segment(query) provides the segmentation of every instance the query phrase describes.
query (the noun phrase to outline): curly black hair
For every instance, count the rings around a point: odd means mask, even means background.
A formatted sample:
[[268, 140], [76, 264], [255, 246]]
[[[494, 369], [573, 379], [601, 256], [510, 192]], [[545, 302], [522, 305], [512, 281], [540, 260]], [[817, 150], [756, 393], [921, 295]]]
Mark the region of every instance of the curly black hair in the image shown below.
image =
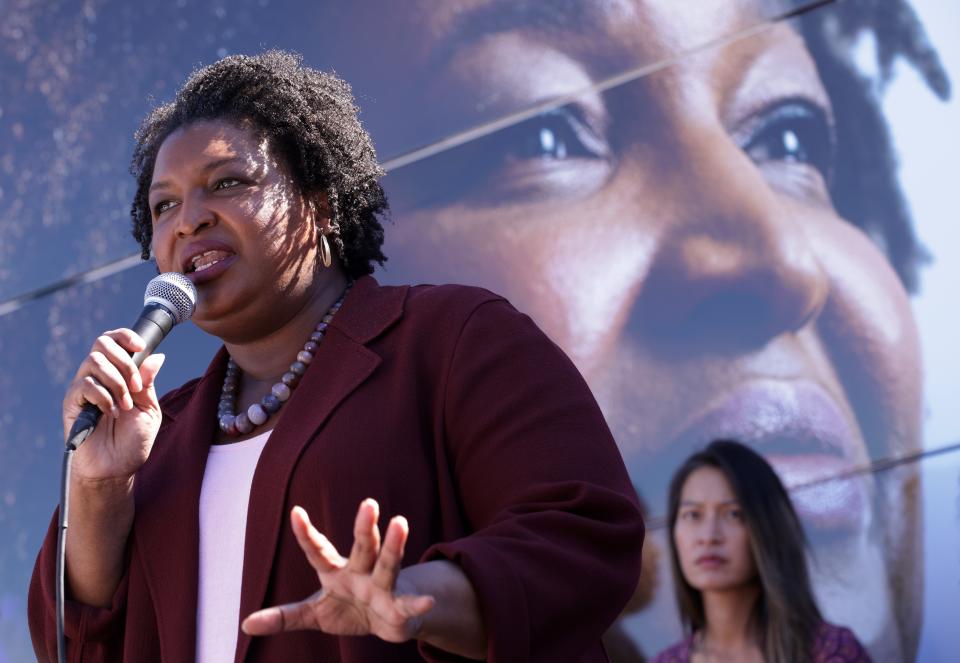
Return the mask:
[[172, 102], [158, 107], [145, 118], [135, 136], [136, 141], [130, 169], [138, 184], [131, 209], [132, 233], [141, 246], [143, 260], [149, 259], [152, 236], [152, 219], [147, 195], [160, 145], [176, 129], [199, 120], [220, 119], [251, 124], [255, 131], [266, 137], [288, 167], [298, 187], [310, 200], [325, 192], [328, 200], [335, 249], [348, 275], [354, 278], [373, 272], [373, 261], [382, 265], [386, 258], [381, 249], [385, 237], [380, 217], [388, 213], [388, 201], [378, 180], [383, 174], [370, 137], [359, 121], [350, 85], [333, 74], [306, 67], [298, 54], [272, 49], [256, 56], [232, 55], [193, 72]]
[[919, 283], [918, 268], [928, 260], [928, 254], [917, 237], [909, 208], [898, 179], [897, 161], [892, 138], [873, 82], [863, 75], [852, 58], [853, 44], [866, 33], [874, 36], [881, 85], [892, 79], [892, 67], [898, 57], [903, 57], [916, 69], [937, 96], [945, 100], [951, 95], [949, 78], [916, 13], [906, 0], [847, 0], [831, 3], [829, 9], [805, 9], [790, 13], [798, 16], [798, 27], [814, 59], [835, 110], [838, 142], [834, 175], [830, 186], [832, 199], [839, 213], [860, 227], [880, 245], [908, 291], [915, 292]]

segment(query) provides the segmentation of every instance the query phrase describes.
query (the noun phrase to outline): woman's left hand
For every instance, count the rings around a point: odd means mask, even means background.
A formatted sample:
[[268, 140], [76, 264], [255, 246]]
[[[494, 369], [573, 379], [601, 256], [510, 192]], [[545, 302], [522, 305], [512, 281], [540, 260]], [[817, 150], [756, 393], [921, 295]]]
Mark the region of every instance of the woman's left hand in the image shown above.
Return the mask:
[[266, 608], [249, 615], [242, 623], [243, 630], [250, 635], [266, 635], [290, 630], [315, 629], [334, 635], [373, 635], [390, 642], [402, 642], [418, 637], [424, 616], [434, 606], [434, 597], [425, 595], [417, 595], [413, 586], [406, 586], [400, 574], [400, 566], [408, 533], [407, 521], [400, 515], [390, 520], [382, 546], [378, 527], [379, 507], [374, 499], [366, 499], [360, 504], [355, 521], [353, 546], [348, 559], [342, 557], [331, 542], [312, 525], [304, 508], [296, 507], [291, 511], [291, 525], [297, 540], [311, 565], [317, 570], [322, 589], [311, 596], [299, 602]]

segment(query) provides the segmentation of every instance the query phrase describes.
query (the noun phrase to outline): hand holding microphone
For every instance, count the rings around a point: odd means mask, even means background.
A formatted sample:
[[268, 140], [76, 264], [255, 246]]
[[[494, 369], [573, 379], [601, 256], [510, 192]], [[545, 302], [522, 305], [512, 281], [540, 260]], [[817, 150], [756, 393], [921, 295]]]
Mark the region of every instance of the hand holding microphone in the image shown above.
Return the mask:
[[[150, 356], [173, 326], [192, 316], [196, 301], [196, 289], [188, 279], [179, 273], [164, 273], [152, 279], [146, 288], [144, 308], [131, 328], [108, 331], [96, 339], [90, 352], [80, 365], [63, 401], [63, 419], [66, 444], [78, 447], [89, 437], [93, 448], [75, 458], [74, 472], [77, 479], [97, 480], [128, 477], [135, 473], [146, 459], [159, 428], [161, 417], [154, 381], [163, 361], [163, 355]], [[109, 419], [98, 426], [98, 421], [105, 413]]]
[[[72, 598], [82, 603], [107, 607], [122, 575], [124, 549], [134, 518], [133, 477], [148, 458], [162, 418], [154, 383], [164, 357], [151, 354], [173, 326], [193, 315], [197, 294], [191, 281], [179, 273], [163, 273], [148, 282], [143, 310], [132, 328], [104, 332], [81, 364], [64, 398], [62, 411], [66, 445], [61, 476], [55, 586], [58, 661], [66, 661], [65, 618], [66, 579], [69, 574]], [[67, 554], [71, 488], [80, 491], [73, 517], [71, 553]], [[108, 413], [108, 420], [98, 425], [101, 415]]]

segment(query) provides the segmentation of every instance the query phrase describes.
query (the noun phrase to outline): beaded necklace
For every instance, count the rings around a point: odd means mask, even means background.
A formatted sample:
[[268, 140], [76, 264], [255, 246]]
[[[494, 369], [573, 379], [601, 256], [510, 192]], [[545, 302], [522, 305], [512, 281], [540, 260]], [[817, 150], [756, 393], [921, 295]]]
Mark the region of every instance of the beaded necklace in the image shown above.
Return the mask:
[[218, 409], [218, 418], [221, 431], [227, 435], [234, 436], [247, 434], [266, 422], [272, 414], [276, 413], [289, 398], [312, 361], [330, 322], [341, 306], [353, 283], [352, 280], [316, 327], [288, 370], [282, 377], [260, 401], [249, 406], [245, 412], [235, 415], [235, 410], [239, 384], [240, 369], [231, 357], [229, 358]]

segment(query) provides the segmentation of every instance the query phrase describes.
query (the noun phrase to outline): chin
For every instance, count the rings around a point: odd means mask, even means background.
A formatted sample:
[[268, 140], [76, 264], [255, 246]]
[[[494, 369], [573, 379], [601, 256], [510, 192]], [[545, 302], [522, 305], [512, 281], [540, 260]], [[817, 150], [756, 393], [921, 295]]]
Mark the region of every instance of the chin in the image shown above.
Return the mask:
[[751, 580], [745, 579], [725, 577], [719, 577], [697, 578], [695, 577], [688, 580], [692, 587], [701, 592], [710, 592], [721, 593], [734, 591], [746, 588], [750, 585]]

